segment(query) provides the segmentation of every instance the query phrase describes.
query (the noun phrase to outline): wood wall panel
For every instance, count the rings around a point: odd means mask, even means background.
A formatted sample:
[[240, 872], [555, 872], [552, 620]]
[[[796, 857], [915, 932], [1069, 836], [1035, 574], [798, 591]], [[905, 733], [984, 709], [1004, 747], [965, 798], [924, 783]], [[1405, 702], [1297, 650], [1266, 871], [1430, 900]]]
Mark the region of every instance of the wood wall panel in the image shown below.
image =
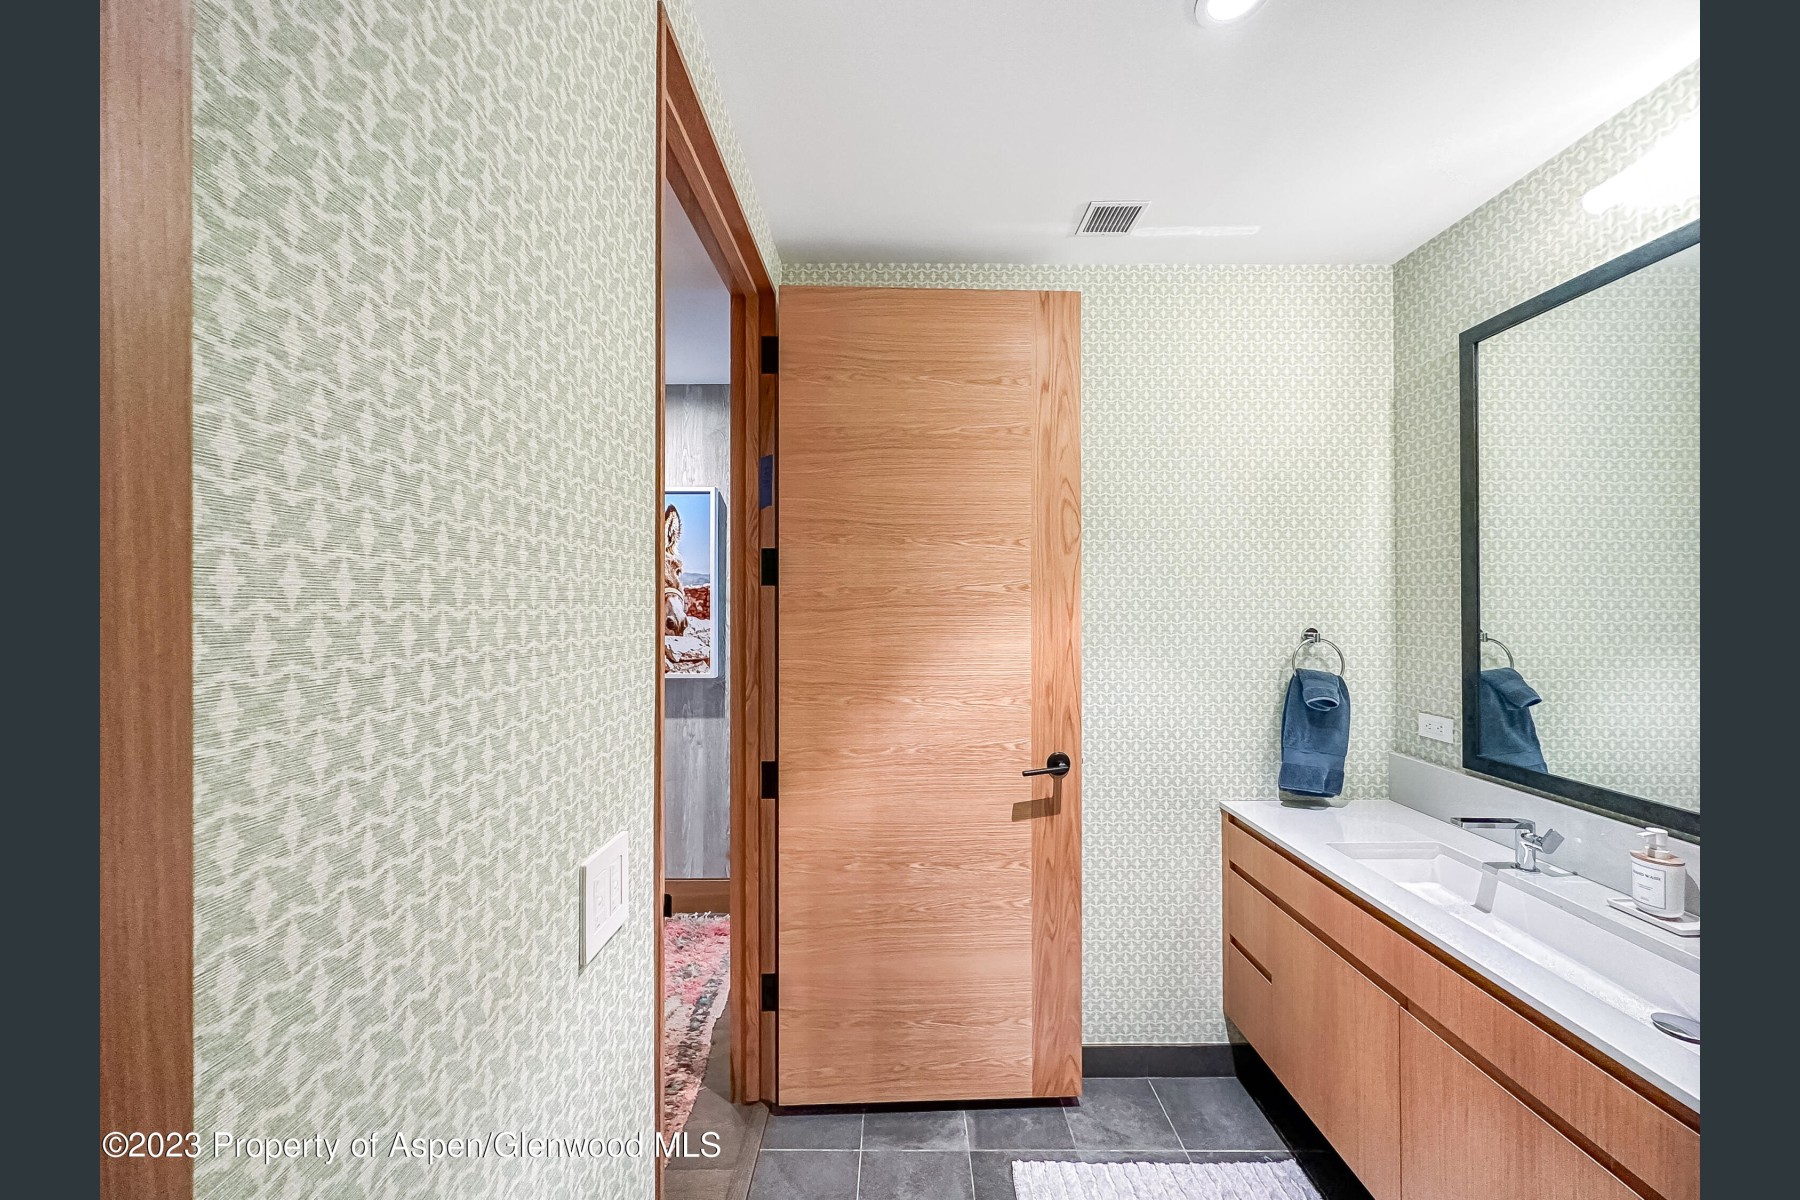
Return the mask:
[[664, 464], [666, 488], [715, 486], [729, 500], [732, 495], [731, 464], [731, 398], [729, 385], [669, 385], [665, 386], [665, 437]]
[[665, 892], [671, 899], [672, 913], [728, 913], [731, 905], [731, 881], [727, 878], [670, 878], [665, 880]]
[[[664, 865], [669, 880], [730, 877], [731, 724], [730, 701], [731, 675], [741, 669], [733, 654], [731, 623], [739, 619], [743, 605], [731, 583], [729, 553], [726, 578], [720, 580], [717, 600], [725, 621], [715, 623], [715, 638], [723, 653], [723, 672], [714, 679], [666, 678], [662, 767], [664, 792]], [[736, 518], [732, 476], [731, 388], [727, 385], [667, 385], [664, 390], [664, 488], [715, 487], [727, 498], [727, 526]]]

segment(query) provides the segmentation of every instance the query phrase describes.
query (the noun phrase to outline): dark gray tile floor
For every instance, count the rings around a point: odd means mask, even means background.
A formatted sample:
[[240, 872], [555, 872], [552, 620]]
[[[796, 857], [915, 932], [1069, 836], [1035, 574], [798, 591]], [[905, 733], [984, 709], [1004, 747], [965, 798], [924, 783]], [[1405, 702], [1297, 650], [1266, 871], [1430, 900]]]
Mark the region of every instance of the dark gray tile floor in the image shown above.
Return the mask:
[[[684, 1131], [689, 1135], [690, 1157], [673, 1157], [665, 1162], [664, 1200], [743, 1200], [768, 1111], [762, 1104], [737, 1105], [729, 1102], [729, 1015], [722, 1013], [715, 1025], [706, 1074]], [[715, 1144], [720, 1153], [709, 1159], [703, 1151]], [[712, 1143], [703, 1140], [708, 1133], [715, 1137]]]
[[1189, 1078], [1087, 1079], [1081, 1104], [935, 1110], [773, 1114], [767, 1119], [749, 1200], [1014, 1200], [1011, 1164], [1017, 1160], [1176, 1162], [1287, 1158], [1292, 1152], [1235, 1077]]

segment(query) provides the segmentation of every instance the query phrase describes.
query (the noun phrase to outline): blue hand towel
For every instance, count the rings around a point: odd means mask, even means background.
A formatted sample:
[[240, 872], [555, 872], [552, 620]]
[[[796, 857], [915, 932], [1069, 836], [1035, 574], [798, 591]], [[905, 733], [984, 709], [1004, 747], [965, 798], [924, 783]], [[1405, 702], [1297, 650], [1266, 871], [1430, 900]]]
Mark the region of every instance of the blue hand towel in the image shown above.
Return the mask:
[[1289, 683], [1283, 713], [1281, 738], [1282, 754], [1279, 782], [1281, 790], [1300, 795], [1329, 798], [1342, 792], [1350, 721], [1350, 704], [1347, 686], [1340, 676], [1324, 671], [1297, 669]]
[[1320, 711], [1327, 711], [1339, 707], [1344, 701], [1343, 681], [1340, 676], [1324, 671], [1303, 668], [1296, 671], [1301, 687], [1301, 699], [1308, 708]]
[[1507, 764], [1548, 773], [1530, 710], [1542, 699], [1514, 668], [1482, 669], [1479, 688], [1480, 752], [1483, 757]]

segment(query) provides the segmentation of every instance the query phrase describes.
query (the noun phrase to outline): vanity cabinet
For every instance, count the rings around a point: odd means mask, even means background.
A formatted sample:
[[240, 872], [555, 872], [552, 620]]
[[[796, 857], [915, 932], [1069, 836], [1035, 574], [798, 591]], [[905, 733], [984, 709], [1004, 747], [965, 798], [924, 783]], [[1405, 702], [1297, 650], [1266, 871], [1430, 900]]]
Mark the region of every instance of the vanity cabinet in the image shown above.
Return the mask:
[[1225, 1013], [1377, 1200], [1699, 1200], [1699, 1122], [1696, 1114], [1516, 1001], [1228, 816], [1225, 822]]

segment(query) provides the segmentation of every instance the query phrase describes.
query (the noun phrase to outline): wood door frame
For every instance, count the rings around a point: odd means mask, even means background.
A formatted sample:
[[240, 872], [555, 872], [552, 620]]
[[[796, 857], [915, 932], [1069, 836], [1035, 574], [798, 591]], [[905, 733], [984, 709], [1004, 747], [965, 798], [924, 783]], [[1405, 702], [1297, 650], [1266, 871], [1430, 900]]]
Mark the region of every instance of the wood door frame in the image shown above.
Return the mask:
[[1032, 722], [1033, 766], [1057, 751], [1073, 754], [1072, 770], [1054, 786], [1043, 813], [1032, 821], [1033, 1073], [1034, 1096], [1080, 1096], [1082, 1089], [1082, 867], [1081, 834], [1083, 751], [1081, 583], [1082, 535], [1080, 448], [1081, 358], [1081, 293], [1065, 291], [1041, 291], [1037, 369], [1039, 404], [1034, 447], [1034, 538], [1032, 552], [1032, 685], [1035, 693], [1066, 693], [1076, 699], [1061, 706], [1034, 701]]
[[[773, 601], [762, 582], [762, 547], [775, 545], [773, 508], [760, 508], [762, 456], [774, 454], [775, 376], [763, 356], [764, 339], [777, 335], [776, 292], [666, 15], [658, 4], [657, 326], [655, 503], [662, 503], [665, 407], [662, 248], [664, 184], [675, 195], [731, 295], [731, 476], [729, 492], [728, 670], [731, 974], [728, 1000], [732, 1099], [739, 1104], [774, 1099], [774, 1017], [760, 1010], [760, 975], [773, 967], [772, 806], [761, 803], [762, 762], [774, 759]], [[660, 915], [664, 889], [662, 731], [665, 715], [660, 602], [656, 618], [655, 744], [653, 901]], [[661, 935], [656, 944], [654, 1002], [656, 1102], [660, 1122], [663, 1075], [661, 1028], [664, 990]], [[660, 521], [654, 550], [660, 579]]]
[[[192, 1130], [194, 1108], [193, 1047], [192, 418], [191, 17], [187, 0], [102, 0], [100, 12], [100, 871], [99, 1116], [102, 1131]], [[185, 1158], [112, 1159], [100, 1157], [101, 1193], [116, 1198], [191, 1196], [193, 1162]]]

